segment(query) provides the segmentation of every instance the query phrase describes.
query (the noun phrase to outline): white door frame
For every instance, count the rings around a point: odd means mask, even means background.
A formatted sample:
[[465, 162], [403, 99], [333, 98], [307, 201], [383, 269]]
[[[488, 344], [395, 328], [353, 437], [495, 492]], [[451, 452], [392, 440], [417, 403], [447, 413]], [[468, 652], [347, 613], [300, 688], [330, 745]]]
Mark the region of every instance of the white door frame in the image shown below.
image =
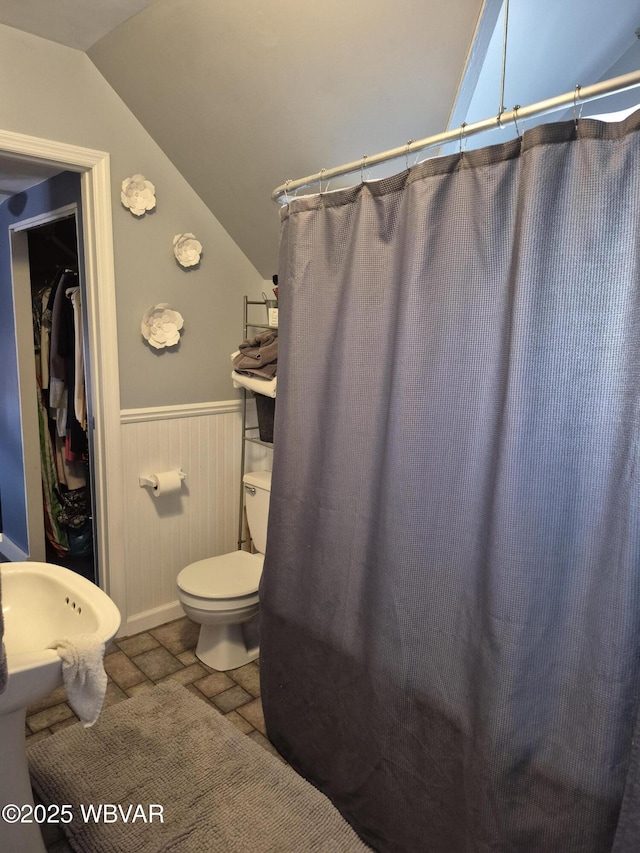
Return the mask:
[[109, 153], [0, 130], [0, 153], [81, 173], [81, 186], [86, 286], [86, 313], [93, 409], [94, 487], [95, 505], [94, 527], [101, 586], [121, 610], [122, 624], [126, 624], [127, 616], [124, 562], [124, 524], [121, 473], [120, 403], [110, 173]]

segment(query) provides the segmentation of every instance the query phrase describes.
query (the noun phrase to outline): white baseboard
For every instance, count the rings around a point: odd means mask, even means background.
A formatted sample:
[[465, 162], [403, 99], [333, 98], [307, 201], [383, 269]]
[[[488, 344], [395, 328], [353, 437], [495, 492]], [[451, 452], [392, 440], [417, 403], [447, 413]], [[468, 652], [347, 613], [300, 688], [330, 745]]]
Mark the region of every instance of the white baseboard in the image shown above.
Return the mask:
[[127, 619], [118, 632], [118, 637], [127, 637], [159, 626], [166, 623], [185, 616], [184, 610], [182, 608], [179, 601], [176, 601], [156, 608], [133, 615]]

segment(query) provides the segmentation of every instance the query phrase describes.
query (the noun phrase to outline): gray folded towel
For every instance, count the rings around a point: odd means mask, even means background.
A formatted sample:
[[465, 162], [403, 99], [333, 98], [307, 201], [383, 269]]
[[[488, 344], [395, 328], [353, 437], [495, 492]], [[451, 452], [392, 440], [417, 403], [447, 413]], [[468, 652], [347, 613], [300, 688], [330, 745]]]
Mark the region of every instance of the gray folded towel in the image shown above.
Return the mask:
[[278, 339], [278, 329], [268, 329], [253, 337], [246, 339], [239, 347], [239, 353], [233, 359], [233, 366], [235, 370], [243, 374], [259, 376], [266, 379], [271, 379], [276, 375], [277, 369]]

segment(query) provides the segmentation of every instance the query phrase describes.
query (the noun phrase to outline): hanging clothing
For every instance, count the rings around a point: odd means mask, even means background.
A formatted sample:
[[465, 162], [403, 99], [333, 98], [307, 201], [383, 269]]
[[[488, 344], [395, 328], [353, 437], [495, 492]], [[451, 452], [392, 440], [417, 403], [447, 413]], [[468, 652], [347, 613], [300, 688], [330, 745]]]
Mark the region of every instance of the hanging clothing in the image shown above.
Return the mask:
[[40, 457], [43, 494], [44, 524], [46, 538], [58, 556], [62, 556], [69, 552], [66, 530], [58, 521], [58, 516], [62, 507], [58, 495], [60, 479], [57, 472], [56, 457], [48, 420], [47, 411], [40, 388], [39, 387], [38, 400], [38, 407], [40, 442]]
[[38, 339], [36, 345], [36, 353], [40, 355], [37, 367], [40, 378], [40, 384], [43, 391], [48, 391], [49, 385], [50, 338], [51, 324], [51, 312], [48, 307], [52, 289], [52, 286], [47, 286], [42, 289], [38, 295], [39, 303], [37, 307], [39, 323]]
[[82, 319], [79, 290], [76, 271], [65, 270], [57, 289], [54, 302], [51, 339], [50, 390], [50, 402], [52, 417], [56, 420], [59, 436], [66, 436], [66, 453], [69, 460], [81, 458], [87, 451], [87, 445], [84, 388], [84, 368], [82, 344]]
[[52, 286], [50, 346], [50, 363], [49, 367], [50, 381], [49, 385], [50, 391], [49, 403], [52, 410], [59, 408], [64, 393], [66, 372], [64, 356], [60, 352], [60, 341], [61, 331], [64, 327], [65, 289], [73, 280], [69, 271], [60, 270]]
[[79, 286], [66, 289], [66, 294], [72, 303], [73, 311], [74, 346], [74, 415], [84, 432], [86, 430], [86, 410], [84, 364], [83, 324], [81, 294]]
[[87, 502], [87, 475], [86, 396], [84, 390], [84, 361], [82, 349], [82, 312], [76, 271], [60, 268], [49, 284], [40, 290], [33, 298], [33, 321], [40, 432], [40, 450], [46, 539], [58, 556], [64, 556], [70, 552], [69, 536], [76, 533], [78, 513], [69, 514], [69, 503]]
[[427, 161], [400, 175], [346, 190], [294, 200], [283, 211], [279, 288], [278, 406], [267, 548], [260, 592], [262, 698], [269, 737], [289, 762], [328, 795], [374, 850], [400, 853], [633, 853], [640, 849], [640, 466], [636, 463], [640, 438], [640, 111], [618, 125], [588, 120], [539, 126], [513, 142]]

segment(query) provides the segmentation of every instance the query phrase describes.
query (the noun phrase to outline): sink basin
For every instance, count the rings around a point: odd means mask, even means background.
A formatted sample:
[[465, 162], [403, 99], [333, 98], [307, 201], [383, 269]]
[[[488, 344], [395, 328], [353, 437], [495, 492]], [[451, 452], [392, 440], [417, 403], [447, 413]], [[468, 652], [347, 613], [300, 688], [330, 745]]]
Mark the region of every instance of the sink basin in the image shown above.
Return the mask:
[[22, 708], [45, 696], [62, 683], [61, 661], [56, 651], [46, 647], [56, 640], [78, 634], [95, 634], [100, 641], [107, 643], [115, 636], [120, 624], [120, 614], [116, 606], [101, 589], [81, 576], [67, 569], [46, 563], [24, 562], [1, 564], [2, 604], [5, 630], [4, 639], [9, 671], [9, 680], [6, 690], [0, 696], [0, 715]]
[[[90, 634], [106, 644], [114, 637], [120, 625], [120, 612], [110, 598], [95, 585], [76, 573], [56, 565], [34, 562], [0, 564], [4, 634], [9, 676], [5, 691], [0, 694], [0, 807], [8, 803], [20, 805], [32, 803], [24, 737], [26, 706], [47, 695], [62, 683], [62, 664], [57, 652], [48, 648], [54, 641], [80, 634]], [[26, 853], [41, 853], [44, 849], [37, 824], [3, 824], [0, 829], [4, 841], [11, 842], [10, 848]]]

